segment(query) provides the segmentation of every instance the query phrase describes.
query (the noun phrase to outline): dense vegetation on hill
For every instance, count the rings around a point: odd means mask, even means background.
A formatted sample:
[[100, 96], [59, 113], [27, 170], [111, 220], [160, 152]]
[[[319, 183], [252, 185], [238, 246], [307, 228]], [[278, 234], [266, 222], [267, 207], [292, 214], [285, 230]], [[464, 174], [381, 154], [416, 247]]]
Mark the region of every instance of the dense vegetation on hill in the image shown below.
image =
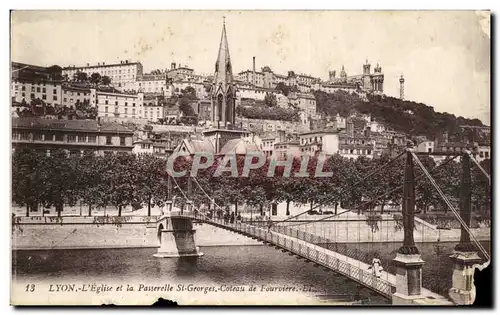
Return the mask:
[[447, 131], [450, 136], [450, 140], [454, 138], [460, 138], [461, 134], [461, 130], [460, 125], [466, 125], [483, 126], [482, 122], [478, 119], [469, 119], [462, 117], [456, 117], [454, 114], [435, 112], [433, 108], [424, 104], [411, 101], [401, 100], [397, 98], [385, 96], [369, 95], [366, 100], [362, 100], [357, 94], [353, 94], [343, 91], [337, 91], [331, 94], [320, 91], [314, 92], [316, 99], [318, 111], [332, 116], [338, 113], [342, 116], [346, 116], [356, 111], [365, 114], [371, 114], [375, 120], [382, 122], [397, 131], [406, 133], [414, 136], [421, 135], [425, 135], [432, 138], [441, 133]]

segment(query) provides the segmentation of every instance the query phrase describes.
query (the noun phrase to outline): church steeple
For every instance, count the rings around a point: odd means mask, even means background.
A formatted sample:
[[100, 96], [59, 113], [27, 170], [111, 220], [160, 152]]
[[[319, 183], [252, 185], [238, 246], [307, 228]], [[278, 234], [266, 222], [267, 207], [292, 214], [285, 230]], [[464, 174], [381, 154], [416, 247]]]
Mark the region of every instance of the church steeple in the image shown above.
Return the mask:
[[233, 83], [232, 67], [229, 50], [226, 32], [225, 17], [224, 20], [217, 59], [215, 65], [215, 70], [212, 89], [212, 122], [221, 122], [224, 126], [228, 122], [234, 125], [235, 115], [234, 105], [235, 93]]

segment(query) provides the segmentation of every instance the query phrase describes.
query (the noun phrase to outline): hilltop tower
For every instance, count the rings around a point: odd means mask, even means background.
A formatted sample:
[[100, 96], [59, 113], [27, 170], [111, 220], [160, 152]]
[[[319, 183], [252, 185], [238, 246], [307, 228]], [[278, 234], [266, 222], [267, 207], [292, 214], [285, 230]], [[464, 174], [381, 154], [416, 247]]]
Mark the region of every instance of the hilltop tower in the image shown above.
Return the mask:
[[402, 74], [399, 80], [400, 84], [400, 99], [403, 100], [404, 100], [404, 84], [405, 80], [403, 76]]
[[236, 96], [235, 89], [233, 82], [232, 68], [226, 32], [225, 20], [224, 19], [223, 26], [217, 59], [215, 65], [215, 70], [211, 94], [212, 110], [212, 122], [221, 126], [234, 125], [235, 119], [235, 100]]

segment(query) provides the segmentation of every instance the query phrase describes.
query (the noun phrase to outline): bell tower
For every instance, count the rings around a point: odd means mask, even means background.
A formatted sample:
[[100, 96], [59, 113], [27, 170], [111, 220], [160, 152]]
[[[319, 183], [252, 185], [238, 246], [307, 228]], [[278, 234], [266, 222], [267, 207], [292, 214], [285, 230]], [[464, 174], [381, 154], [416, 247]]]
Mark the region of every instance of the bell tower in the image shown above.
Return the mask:
[[236, 90], [233, 81], [232, 68], [226, 32], [225, 17], [224, 19], [222, 32], [217, 59], [215, 65], [215, 70], [211, 94], [211, 120], [214, 128], [203, 131], [204, 137], [208, 139], [213, 145], [215, 153], [218, 154], [224, 146], [229, 140], [241, 138], [249, 136], [249, 132], [242, 129], [235, 125], [235, 108]]
[[218, 56], [215, 65], [215, 70], [211, 96], [212, 108], [212, 122], [220, 126], [234, 125], [235, 119], [235, 89], [233, 83], [232, 67], [229, 50], [226, 32], [225, 17], [224, 19], [222, 33], [219, 47]]

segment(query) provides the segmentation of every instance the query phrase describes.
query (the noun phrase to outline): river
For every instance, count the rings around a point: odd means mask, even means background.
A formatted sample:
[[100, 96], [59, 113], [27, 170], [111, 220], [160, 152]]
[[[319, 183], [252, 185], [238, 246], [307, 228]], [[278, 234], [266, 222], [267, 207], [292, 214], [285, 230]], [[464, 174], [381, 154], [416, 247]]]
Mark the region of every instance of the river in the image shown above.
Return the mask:
[[[156, 248], [124, 249], [97, 249], [34, 251], [13, 251], [13, 282], [74, 282], [83, 281], [90, 282], [115, 281], [130, 282], [188, 284], [219, 286], [256, 286], [266, 298], [263, 304], [279, 304], [283, 302], [283, 296], [267, 292], [261, 286], [311, 288], [288, 296], [291, 300], [284, 303], [318, 304], [345, 301], [357, 301], [366, 304], [390, 304], [389, 300], [376, 294], [352, 281], [342, 276], [315, 266], [272, 247], [264, 246], [219, 246], [217, 247], [201, 247], [204, 256], [195, 258], [153, 258]], [[426, 263], [423, 268], [423, 283], [426, 288], [437, 288], [440, 294], [446, 293], [451, 281], [451, 262], [448, 256], [452, 251], [455, 244], [443, 243], [437, 251], [434, 244], [417, 244]], [[354, 244], [350, 245], [368, 252], [376, 251], [385, 259], [393, 259], [400, 244]], [[241, 302], [245, 303], [247, 296], [242, 296]], [[485, 247], [489, 250], [489, 243], [484, 243]]]

